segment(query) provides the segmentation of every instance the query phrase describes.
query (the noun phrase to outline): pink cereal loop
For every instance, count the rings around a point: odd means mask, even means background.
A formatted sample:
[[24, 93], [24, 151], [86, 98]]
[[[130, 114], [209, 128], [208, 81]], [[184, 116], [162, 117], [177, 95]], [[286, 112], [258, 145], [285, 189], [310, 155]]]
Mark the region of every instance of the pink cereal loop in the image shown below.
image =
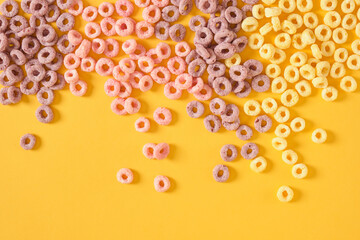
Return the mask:
[[132, 87], [132, 88], [139, 89], [139, 84], [140, 80], [144, 75], [144, 74], [138, 71], [134, 71], [134, 72], [130, 74], [129, 81], [129, 82]]
[[85, 95], [87, 91], [87, 83], [85, 81], [79, 80], [78, 81], [71, 83], [70, 84], [70, 91], [73, 95], [78, 96], [80, 97]]
[[159, 21], [161, 17], [161, 11], [158, 6], [153, 5], [151, 5], [143, 9], [142, 16], [145, 21], [149, 23], [155, 23]]
[[140, 80], [138, 86], [139, 84], [139, 89], [143, 92], [149, 91], [152, 87], [153, 85], [153, 81], [151, 77], [152, 76], [146, 75], [144, 75]]
[[79, 58], [83, 58], [87, 57], [91, 49], [91, 42], [89, 40], [85, 39], [83, 39], [83, 40], [78, 48], [75, 52], [75, 55], [79, 57]]
[[125, 41], [122, 45], [122, 49], [126, 54], [130, 54], [134, 53], [136, 49], [138, 44], [137, 44], [136, 40], [132, 39], [129, 39]]
[[92, 40], [92, 51], [97, 54], [101, 54], [105, 51], [106, 45], [105, 40], [98, 38]]
[[97, 8], [93, 6], [89, 6], [87, 7], [83, 10], [82, 17], [85, 21], [90, 22], [94, 21], [96, 19], [98, 12], [97, 13]]
[[95, 70], [96, 60], [91, 57], [86, 57], [81, 60], [81, 70], [85, 72], [93, 72]]
[[206, 101], [210, 99], [212, 95], [212, 89], [209, 85], [205, 84], [204, 84], [203, 88], [198, 92], [193, 93], [194, 97], [199, 100], [202, 101]]
[[112, 13], [113, 15], [115, 9], [113, 4], [112, 4], [108, 2], [103, 2], [99, 5], [98, 9], [98, 13], [103, 17], [108, 17], [112, 16]]
[[68, 33], [68, 39], [70, 43], [76, 46], [80, 44], [82, 40], [82, 34], [75, 30], [70, 30]]
[[67, 83], [74, 83], [78, 81], [79, 79], [79, 75], [76, 69], [69, 69], [71, 70], [67, 70], [64, 74], [64, 78]]
[[187, 89], [189, 93], [193, 93], [191, 94], [197, 93], [202, 90], [204, 86], [204, 82], [202, 78], [198, 77], [197, 78], [193, 78], [193, 81], [192, 86]]
[[112, 74], [114, 68], [114, 64], [112, 60], [107, 58], [100, 58], [97, 62], [95, 66], [95, 70], [99, 75], [104, 76], [108, 76]]
[[85, 35], [88, 37], [93, 39], [99, 36], [100, 36], [101, 32], [101, 28], [99, 24], [94, 22], [90, 22], [85, 25]]
[[191, 51], [191, 47], [189, 46], [187, 42], [182, 41], [182, 42], [177, 43], [175, 46], [175, 54], [180, 57], [186, 57], [190, 52]]
[[80, 58], [73, 53], [72, 53], [65, 55], [64, 59], [63, 62], [64, 60], [64, 65], [66, 69], [75, 69], [79, 67], [80, 63]]
[[171, 123], [172, 119], [172, 115], [169, 109], [168, 109], [164, 107], [160, 107], [156, 109], [153, 114], [153, 117], [155, 121], [156, 122], [160, 125], [169, 125]]
[[129, 114], [133, 114], [138, 113], [141, 107], [141, 104], [136, 98], [130, 97], [125, 100], [125, 109], [128, 113]]
[[145, 47], [143, 45], [139, 44], [137, 44], [136, 48], [133, 53], [129, 54], [129, 57], [134, 60], [138, 60], [141, 57], [145, 55], [146, 51]]
[[145, 73], [148, 73], [152, 71], [154, 67], [154, 60], [153, 62], [152, 58], [145, 56], [143, 56], [138, 59], [138, 63], [139, 69]]
[[138, 118], [135, 122], [135, 130], [139, 132], [148, 132], [150, 128], [150, 123], [149, 119], [148, 119], [144, 117], [142, 117]]
[[104, 53], [107, 57], [112, 58], [118, 56], [119, 52], [120, 49], [119, 44], [115, 39], [110, 38], [105, 40], [105, 49]]
[[176, 88], [185, 90], [192, 86], [193, 81], [193, 77], [189, 74], [187, 73], [183, 73], [176, 77], [175, 82], [175, 84]]
[[154, 155], [156, 159], [161, 160], [166, 158], [170, 152], [170, 148], [169, 144], [165, 143], [160, 143], [158, 144], [157, 144], [154, 150]]
[[132, 59], [128, 58], [124, 58], [120, 60], [119, 64], [120, 68], [122, 71], [130, 74], [134, 72], [136, 68], [136, 64]]
[[175, 100], [179, 99], [182, 95], [182, 90], [175, 87], [175, 83], [173, 82], [168, 82], [164, 87], [164, 94], [168, 99]]
[[162, 8], [163, 7], [167, 6], [169, 4], [169, 0], [151, 0], [152, 3], [158, 7]]
[[112, 36], [116, 34], [116, 32], [115, 28], [116, 20], [110, 17], [108, 17], [103, 19], [102, 19], [100, 23], [100, 26], [103, 33], [104, 34], [107, 36]]
[[165, 84], [170, 81], [171, 75], [168, 69], [164, 67], [160, 66], [155, 68], [154, 68], [152, 72], [150, 74], [153, 80], [159, 84]]
[[176, 56], [171, 58], [170, 58], [167, 63], [167, 66], [170, 72], [175, 75], [179, 75], [185, 72], [187, 65], [184, 59], [178, 56]]
[[125, 82], [123, 81], [127, 81], [129, 78], [129, 73], [122, 71], [119, 65], [116, 65], [113, 69], [112, 74], [115, 80]]
[[165, 176], [156, 176], [154, 180], [154, 186], [156, 191], [159, 192], [165, 192], [170, 188], [171, 184], [169, 179]]
[[161, 59], [166, 59], [170, 57], [171, 53], [171, 49], [169, 45], [165, 43], [161, 42], [156, 46], [156, 49], [155, 47], [156, 52]]
[[126, 115], [127, 113], [124, 107], [125, 101], [125, 99], [121, 98], [117, 98], [113, 100], [111, 104], [111, 109], [115, 114], [120, 115]]
[[128, 17], [123, 17], [125, 18], [118, 19], [115, 24], [115, 30], [118, 35], [123, 37], [128, 36], [134, 33], [135, 29], [135, 26], [136, 22], [132, 19]]
[[143, 148], [143, 153], [146, 158], [150, 159], [154, 159], [154, 152], [156, 145], [157, 144], [152, 143], [148, 143], [144, 145]]
[[74, 16], [76, 16], [80, 15], [83, 11], [84, 8], [82, 0], [75, 0], [73, 6], [71, 6], [68, 10], [68, 12]]
[[140, 8], [144, 8], [148, 6], [149, 6], [150, 2], [150, 0], [135, 0], [135, 5], [139, 7]]
[[155, 64], [158, 64], [162, 62], [160, 61], [164, 60], [157, 54], [156, 49], [149, 49], [146, 54], [146, 56], [151, 57], [153, 60]]
[[119, 182], [123, 184], [129, 184], [133, 182], [133, 180], [134, 176], [132, 171], [130, 169], [126, 168], [121, 168], [123, 169], [120, 169], [117, 173], [116, 177]]
[[119, 16], [126, 17], [130, 16], [133, 12], [134, 11], [134, 7], [132, 3], [130, 1], [126, 0], [118, 0], [115, 4], [115, 9]]
[[108, 95], [110, 97], [115, 97], [119, 94], [120, 90], [120, 83], [118, 81], [114, 81], [116, 80], [110, 78], [110, 79], [107, 80], [104, 85], [104, 90], [107, 96]]
[[130, 96], [132, 92], [132, 89], [131, 85], [127, 82], [119, 82], [120, 84], [120, 90], [118, 96], [124, 98], [128, 97]]
[[147, 39], [154, 35], [154, 27], [149, 23], [145, 21], [141, 21], [137, 23], [136, 22], [135, 31], [137, 36], [141, 39]]

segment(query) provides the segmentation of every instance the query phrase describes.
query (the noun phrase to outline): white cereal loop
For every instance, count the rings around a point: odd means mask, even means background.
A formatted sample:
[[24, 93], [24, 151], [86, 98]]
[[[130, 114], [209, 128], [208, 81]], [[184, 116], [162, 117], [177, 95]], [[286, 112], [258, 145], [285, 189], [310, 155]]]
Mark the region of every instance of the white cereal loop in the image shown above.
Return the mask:
[[327, 133], [324, 129], [318, 128], [319, 129], [315, 129], [312, 134], [312, 138], [311, 136], [313, 142], [316, 143], [324, 143], [327, 139]]
[[259, 51], [260, 55], [263, 59], [267, 59], [267, 60], [273, 57], [275, 53], [275, 48], [272, 44], [266, 43], [268, 44], [265, 44], [261, 47]]
[[286, 138], [289, 136], [291, 132], [290, 127], [286, 126], [288, 125], [283, 124], [279, 124], [276, 128], [275, 130], [275, 134], [277, 137]]
[[254, 32], [258, 27], [258, 22], [256, 18], [252, 17], [248, 17], [244, 19], [241, 24], [242, 30], [246, 32]]
[[284, 123], [288, 121], [290, 117], [290, 113], [288, 109], [289, 108], [283, 107], [285, 106], [280, 106], [277, 110], [275, 114], [274, 115], [275, 120], [280, 123]]
[[295, 118], [291, 121], [290, 126], [294, 133], [295, 132], [300, 132], [304, 130], [305, 128], [305, 120], [303, 118], [297, 117]]
[[299, 100], [299, 96], [297, 92], [296, 91], [292, 89], [287, 89], [281, 96], [281, 101], [283, 105], [287, 107], [291, 107], [295, 105], [296, 105]]
[[305, 80], [302, 80], [300, 81], [295, 84], [295, 88], [297, 92], [298, 92], [300, 96], [305, 97], [307, 97], [311, 95], [312, 89], [311, 91], [311, 86], [309, 82]]
[[338, 1], [336, 0], [321, 0], [320, 3], [320, 5], [321, 9], [326, 11], [330, 11], [334, 10], [337, 6]]
[[273, 80], [271, 84], [271, 89], [273, 93], [283, 93], [287, 88], [287, 84], [286, 80], [282, 77], [277, 77], [274, 79]]
[[354, 54], [349, 56], [346, 63], [348, 68], [351, 70], [359, 70], [360, 68], [360, 56], [356, 54]]
[[301, 76], [307, 80], [310, 80], [314, 78], [316, 74], [316, 72], [314, 68], [309, 64], [306, 64], [301, 67], [300, 67], [299, 71]]
[[298, 156], [296, 152], [290, 149], [283, 151], [282, 154], [282, 160], [287, 164], [291, 165], [295, 164], [298, 160]]
[[357, 88], [357, 83], [355, 79], [351, 76], [346, 76], [342, 78], [340, 82], [340, 88], [345, 91], [348, 92], [354, 92]]
[[337, 98], [338, 94], [338, 90], [335, 88], [331, 86], [324, 88], [321, 93], [323, 99], [328, 102], [335, 101]]
[[296, 8], [296, 4], [295, 0], [279, 0], [278, 3], [279, 8], [284, 12], [287, 13], [289, 13], [293, 12]]
[[283, 202], [288, 202], [292, 200], [294, 195], [294, 193], [292, 189], [290, 187], [286, 186], [282, 186], [278, 189], [277, 194], [277, 196], [280, 201]]
[[272, 114], [276, 112], [278, 105], [275, 99], [268, 97], [270, 98], [265, 98], [262, 102], [262, 108], [265, 113]]
[[343, 18], [342, 23], [342, 27], [347, 30], [351, 30], [355, 29], [357, 21], [357, 19], [355, 15], [353, 14], [346, 14]]
[[316, 88], [326, 88], [328, 85], [328, 81], [326, 77], [317, 77], [312, 80], [312, 85]]
[[343, 28], [339, 28], [341, 27], [334, 29], [332, 36], [332, 40], [333, 39], [335, 43], [340, 44], [342, 44], [346, 42], [348, 38], [348, 32]]
[[295, 66], [296, 67], [300, 67], [307, 63], [308, 58], [307, 54], [304, 52], [297, 51], [296, 53], [295, 51], [295, 53], [291, 55], [290, 60], [291, 65]]
[[333, 58], [334, 58], [335, 62], [339, 62], [342, 63], [346, 61], [348, 57], [348, 52], [346, 48], [339, 48], [335, 50]]
[[257, 116], [260, 112], [261, 111], [260, 104], [258, 101], [254, 100], [248, 100], [244, 105], [244, 110], [245, 114], [249, 115], [250, 116]]
[[300, 76], [300, 74], [298, 68], [294, 66], [290, 65], [289, 65], [285, 68], [284, 72], [284, 76], [285, 80], [289, 82], [290, 83], [294, 83], [298, 81]]
[[281, 69], [279, 65], [275, 64], [268, 64], [265, 70], [266, 75], [270, 77], [270, 78], [274, 78], [278, 77], [281, 73]]
[[279, 137], [276, 137], [272, 139], [272, 144], [273, 148], [279, 151], [281, 151], [287, 148], [287, 140], [283, 138]]
[[295, 178], [299, 179], [302, 179], [306, 177], [308, 173], [308, 169], [306, 165], [301, 163], [297, 164], [292, 167], [292, 174]]
[[291, 43], [291, 38], [289, 34], [287, 33], [281, 33], [279, 34], [275, 37], [274, 42], [275, 46], [281, 49], [286, 49], [290, 47]]
[[320, 77], [327, 77], [329, 75], [331, 67], [330, 63], [327, 61], [321, 61], [317, 63], [315, 68], [316, 72], [316, 75]]
[[260, 156], [261, 157], [258, 157], [251, 161], [250, 166], [251, 169], [255, 172], [259, 173], [263, 172], [266, 168], [267, 166], [267, 162], [265, 158]]
[[346, 70], [344, 64], [336, 62], [331, 66], [330, 75], [331, 77], [336, 79], [341, 78], [346, 75]]
[[256, 49], [254, 50], [260, 49], [264, 42], [264, 37], [261, 35], [257, 33], [253, 33], [255, 34], [251, 34], [248, 40], [248, 46], [252, 49]]

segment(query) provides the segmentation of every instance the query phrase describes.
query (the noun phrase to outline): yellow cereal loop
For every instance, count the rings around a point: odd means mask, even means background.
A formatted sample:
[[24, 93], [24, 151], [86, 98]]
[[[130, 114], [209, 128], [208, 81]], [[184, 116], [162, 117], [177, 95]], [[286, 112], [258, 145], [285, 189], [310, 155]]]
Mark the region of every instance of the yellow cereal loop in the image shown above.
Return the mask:
[[283, 151], [282, 156], [282, 160], [287, 164], [291, 165], [295, 164], [298, 160], [298, 156], [296, 152], [290, 149]]
[[321, 52], [323, 56], [328, 57], [332, 56], [334, 54], [335, 48], [335, 43], [332, 41], [326, 41], [321, 43]]
[[248, 40], [248, 45], [250, 48], [255, 50], [260, 49], [261, 45], [262, 46], [264, 42], [264, 37], [261, 35], [257, 33], [253, 33], [255, 34], [251, 34]]
[[305, 29], [301, 34], [301, 38], [303, 42], [307, 45], [310, 45], [315, 43], [316, 39], [314, 32], [310, 29]]
[[320, 2], [320, 6], [322, 10], [328, 11], [332, 11], [333, 10], [337, 7], [337, 2], [338, 4], [337, 0], [321, 0]]
[[342, 63], [334, 62], [332, 66], [330, 71], [330, 75], [331, 77], [337, 79], [337, 78], [341, 78], [346, 75], [346, 70], [344, 64]]
[[273, 29], [272, 24], [268, 22], [269, 23], [264, 24], [259, 30], [260, 34], [264, 36], [265, 35], [269, 33]]
[[304, 49], [307, 45], [302, 39], [302, 34], [300, 33], [296, 34], [294, 34], [292, 38], [292, 44], [294, 48], [300, 50]]
[[277, 93], [280, 94], [284, 92], [287, 88], [287, 84], [286, 80], [282, 77], [277, 77], [274, 79], [273, 80], [271, 84], [271, 89], [273, 93]]
[[338, 90], [335, 88], [331, 86], [324, 88], [321, 93], [322, 97], [325, 101], [330, 102], [336, 100], [338, 95]]
[[327, 41], [331, 38], [332, 34], [332, 30], [326, 25], [325, 24], [321, 24], [316, 27], [314, 33], [315, 33], [315, 37], [320, 41]]
[[312, 91], [311, 86], [309, 82], [305, 80], [303, 80], [299, 81], [299, 82], [295, 84], [295, 88], [299, 94], [299, 95], [303, 97], [307, 97], [310, 96]]
[[248, 32], [254, 32], [258, 27], [258, 22], [256, 18], [252, 17], [247, 17], [242, 21], [241, 26], [243, 31]]
[[291, 38], [289, 34], [287, 33], [281, 33], [279, 34], [275, 37], [274, 42], [275, 46], [281, 49], [286, 49], [290, 47], [291, 43]]
[[298, 94], [295, 90], [291, 89], [287, 89], [281, 96], [281, 101], [283, 105], [287, 107], [291, 107], [295, 105], [299, 100], [299, 96]]
[[334, 29], [332, 36], [332, 40], [333, 39], [335, 43], [340, 44], [342, 44], [346, 42], [348, 38], [348, 32], [343, 28], [339, 28], [341, 27]]
[[281, 151], [287, 148], [287, 140], [283, 138], [277, 137], [276, 137], [272, 139], [272, 144], [273, 148], [279, 151]]
[[351, 76], [346, 76], [342, 78], [340, 82], [340, 88], [345, 91], [348, 92], [354, 92], [357, 88], [357, 83], [355, 79]]
[[[356, 26], [355, 31], [356, 36], [359, 37], [360, 37], [360, 24], [359, 22]], [[360, 7], [359, 10], [360, 12]]]
[[322, 58], [322, 54], [320, 49], [318, 45], [316, 44], [312, 44], [311, 46], [311, 50], [313, 57], [319, 60]]
[[295, 0], [279, 0], [278, 2], [278, 6], [282, 11], [286, 13], [290, 13], [294, 11], [296, 8], [296, 4]]
[[346, 63], [348, 68], [351, 70], [359, 70], [360, 68], [360, 56], [355, 54], [349, 56]]
[[309, 80], [313, 79], [315, 76], [315, 70], [310, 64], [306, 64], [301, 67], [300, 67], [299, 71], [301, 76], [306, 79]]
[[319, 77], [327, 77], [329, 75], [331, 67], [330, 63], [327, 61], [321, 61], [316, 64], [316, 75]]
[[246, 115], [252, 116], [256, 116], [260, 113], [261, 109], [260, 104], [258, 101], [254, 100], [248, 100], [244, 105], [244, 111]]
[[302, 179], [306, 177], [308, 173], [308, 169], [306, 165], [302, 163], [298, 164], [297, 164], [292, 167], [292, 174], [295, 178], [299, 179]]
[[276, 48], [274, 56], [270, 59], [270, 62], [276, 64], [280, 64], [286, 60], [286, 54], [283, 50]]
[[341, 23], [341, 17], [339, 13], [335, 11], [330, 11], [326, 13], [324, 17], [324, 23], [331, 28], [335, 28], [339, 26]]
[[316, 14], [312, 12], [307, 12], [309, 13], [304, 14], [303, 21], [304, 21], [304, 25], [308, 28], [313, 29], [317, 27], [319, 22], [318, 18]]
[[285, 186], [282, 186], [278, 189], [277, 194], [277, 198], [282, 202], [289, 202], [293, 199], [294, 195], [294, 194], [293, 190], [289, 187], [284, 185]]
[[313, 67], [315, 68], [316, 66], [316, 64], [320, 62], [320, 60], [315, 58], [309, 58], [307, 62], [309, 64]]
[[328, 85], [328, 81], [326, 77], [317, 77], [313, 79], [312, 82], [313, 86], [316, 88], [326, 88]]
[[263, 59], [267, 59], [267, 60], [271, 59], [274, 55], [276, 50], [274, 46], [272, 44], [268, 43], [266, 44], [265, 44], [261, 47], [259, 51], [260, 55]]
[[262, 4], [257, 4], [253, 6], [252, 9], [252, 13], [253, 17], [257, 19], [261, 19], [264, 18], [265, 14], [264, 7]]
[[342, 23], [342, 27], [347, 30], [351, 30], [355, 29], [357, 22], [356, 16], [353, 14], [346, 14], [343, 18]]
[[250, 162], [250, 168], [255, 172], [259, 173], [263, 172], [266, 168], [267, 166], [267, 162], [265, 158], [261, 156], [256, 158]]
[[280, 30], [281, 30], [281, 23], [279, 17], [272, 17], [271, 19], [271, 23], [273, 27], [273, 30], [276, 32]]
[[286, 126], [288, 125], [283, 124], [279, 124], [276, 128], [275, 130], [275, 134], [277, 137], [286, 138], [289, 136], [291, 132], [290, 127]]
[[351, 44], [351, 48], [354, 53], [359, 55], [360, 53], [360, 39], [358, 39], [354, 40]]
[[280, 15], [282, 11], [281, 8], [277, 7], [268, 7], [266, 8], [265, 9], [265, 17], [269, 18], [278, 16]]
[[267, 5], [269, 5], [273, 4], [276, 0], [262, 0], [263, 3]]
[[354, 1], [352, 0], [343, 0], [343, 2], [341, 4], [341, 11], [344, 13], [351, 13], [355, 10], [355, 6], [356, 6]]
[[318, 128], [319, 129], [315, 129], [312, 134], [312, 141], [315, 143], [324, 143], [327, 139], [327, 133], [324, 129]]
[[313, 6], [313, 1], [311, 0], [297, 0], [297, 9], [301, 12], [308, 12], [312, 10]]
[[296, 67], [300, 67], [305, 64], [306, 64], [306, 63], [308, 59], [308, 57], [306, 53], [305, 52], [297, 51], [299, 52], [295, 52], [290, 58], [290, 61], [291, 65], [295, 66]]
[[335, 50], [334, 55], [334, 59], [336, 62], [340, 62], [341, 63], [346, 61], [348, 57], [348, 52], [346, 48], [339, 48]]
[[275, 64], [271, 64], [273, 63], [267, 65], [265, 71], [266, 75], [270, 78], [274, 78], [278, 77], [281, 73], [281, 69], [279, 65]]
[[290, 124], [291, 129], [295, 132], [300, 132], [304, 130], [306, 124], [304, 119], [300, 117], [297, 117], [293, 119]]
[[302, 27], [303, 23], [303, 19], [301, 15], [293, 13], [294, 14], [290, 14], [287, 18], [287, 20], [291, 22], [297, 29], [301, 27]]
[[290, 113], [288, 109], [289, 108], [287, 108], [283, 106], [279, 106], [277, 110], [275, 114], [274, 113], [274, 118], [276, 121], [280, 123], [284, 123], [288, 121], [290, 117]]
[[230, 68], [235, 65], [239, 65], [241, 62], [241, 56], [237, 53], [236, 52], [233, 56], [225, 60], [225, 64], [227, 68]]
[[286, 66], [286, 67], [284, 71], [284, 76], [285, 80], [291, 83], [294, 83], [298, 81], [300, 76], [298, 68], [294, 66], [290, 65]]
[[293, 23], [287, 20], [284, 20], [282, 24], [282, 30], [287, 33], [293, 35], [291, 34], [295, 34], [297, 30], [297, 29]]
[[264, 112], [268, 114], [274, 114], [276, 112], [278, 105], [275, 99], [268, 97], [270, 98], [266, 98], [262, 101], [262, 105], [261, 106]]

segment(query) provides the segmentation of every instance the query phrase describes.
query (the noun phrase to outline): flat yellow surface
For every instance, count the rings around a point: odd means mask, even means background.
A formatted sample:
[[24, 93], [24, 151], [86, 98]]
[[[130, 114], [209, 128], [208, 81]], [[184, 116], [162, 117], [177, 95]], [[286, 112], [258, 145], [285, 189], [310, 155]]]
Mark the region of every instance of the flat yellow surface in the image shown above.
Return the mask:
[[[52, 124], [40, 124], [35, 117], [35, 110], [39, 105], [35, 96], [24, 96], [22, 102], [13, 106], [0, 106], [1, 135], [0, 140], [0, 239], [8, 240], [129, 239], [280, 239], [327, 239], [360, 239], [359, 225], [360, 209], [359, 171], [360, 161], [358, 136], [360, 132], [360, 99], [359, 90], [349, 95], [340, 90], [338, 100], [333, 103], [327, 103], [321, 99], [320, 92], [316, 90], [308, 99], [302, 99], [298, 105], [291, 109], [292, 116], [302, 116], [306, 121], [306, 131], [288, 137], [289, 147], [299, 153], [300, 161], [309, 166], [309, 176], [302, 180], [293, 179], [290, 167], [281, 161], [281, 153], [271, 148], [271, 139], [275, 136], [273, 132], [262, 134], [255, 133], [253, 140], [260, 145], [260, 154], [268, 160], [269, 166], [265, 173], [257, 174], [249, 170], [250, 161], [240, 158], [227, 164], [232, 172], [229, 181], [225, 183], [216, 183], [212, 176], [212, 168], [217, 164], [223, 164], [218, 151], [225, 144], [234, 144], [240, 148], [245, 143], [236, 138], [235, 133], [223, 130], [215, 134], [207, 132], [203, 125], [203, 119], [192, 119], [187, 116], [185, 106], [193, 97], [186, 93], [180, 100], [174, 101], [166, 99], [163, 94], [163, 86], [156, 85], [150, 92], [140, 93], [137, 89], [133, 94], [143, 103], [140, 113], [130, 116], [117, 116], [110, 111], [111, 98], [105, 95], [103, 85], [106, 79], [95, 74], [81, 73], [81, 78], [87, 81], [89, 88], [88, 94], [82, 98], [73, 96], [68, 89], [57, 92], [54, 105], [55, 119]], [[134, 121], [140, 116], [152, 117], [153, 111], [161, 105], [172, 110], [174, 119], [170, 126], [159, 126], [151, 119], [151, 132], [139, 133], [134, 130]], [[149, 142], [169, 142], [172, 151], [167, 159], [159, 161], [146, 159], [142, 154], [142, 146]], [[173, 185], [168, 193], [157, 193], [153, 186], [153, 178], [159, 174], [169, 176]], [[294, 188], [295, 198], [291, 203], [282, 203], [275, 197], [278, 187], [285, 184]], [[20, 136], [27, 133], [34, 133], [38, 138], [39, 143], [34, 151], [25, 151], [19, 145]], [[135, 183], [128, 185], [122, 185], [116, 181], [116, 172], [123, 167], [131, 168], [135, 174]], [[327, 130], [329, 137], [326, 144], [311, 143], [311, 131], [320, 126]], [[247, 99], [238, 99], [232, 95], [224, 99], [241, 107]], [[249, 49], [242, 54], [243, 60], [258, 56]], [[252, 125], [254, 118], [246, 117], [241, 110], [241, 121]], [[261, 99], [272, 94], [251, 94], [248, 98]], [[147, 40], [144, 44], [147, 48], [156, 44], [156, 40]], [[337, 80], [331, 80], [331, 84], [339, 88]], [[136, 19], [140, 19], [141, 11], [136, 10]], [[77, 22], [76, 27], [82, 29], [84, 25]], [[98, 5], [101, 1], [95, 0], [91, 4]], [[188, 15], [183, 22], [190, 20]], [[189, 41], [193, 34], [188, 34]]]

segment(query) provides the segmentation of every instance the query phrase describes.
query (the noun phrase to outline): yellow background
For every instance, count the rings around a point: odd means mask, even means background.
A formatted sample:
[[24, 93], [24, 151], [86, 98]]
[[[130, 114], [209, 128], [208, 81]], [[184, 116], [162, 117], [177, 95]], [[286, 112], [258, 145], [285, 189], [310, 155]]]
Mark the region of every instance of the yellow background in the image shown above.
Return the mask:
[[[250, 170], [248, 161], [241, 158], [226, 164], [230, 167], [231, 177], [227, 183], [216, 183], [212, 176], [212, 169], [215, 165], [224, 163], [219, 154], [220, 147], [226, 144], [234, 144], [240, 148], [245, 143], [236, 138], [235, 133], [222, 130], [215, 134], [207, 132], [203, 125], [203, 119], [192, 119], [187, 116], [185, 109], [187, 102], [195, 98], [185, 93], [180, 100], [172, 101], [163, 96], [163, 87], [157, 85], [148, 93], [133, 92], [143, 105], [139, 113], [132, 116], [118, 116], [110, 111], [111, 98], [105, 95], [103, 85], [106, 79], [95, 74], [80, 73], [81, 77], [87, 81], [89, 88], [86, 97], [74, 97], [68, 89], [57, 92], [54, 104], [55, 120], [50, 124], [40, 124], [35, 117], [35, 110], [39, 105], [35, 96], [24, 96], [21, 102], [14, 106], [0, 106], [1, 135], [0, 140], [0, 239], [8, 240], [121, 239], [327, 239], [360, 239], [359, 225], [360, 209], [359, 171], [360, 163], [358, 136], [360, 132], [360, 98], [359, 91], [348, 95], [339, 90], [339, 98], [333, 103], [327, 103], [321, 99], [319, 91], [314, 91], [311, 97], [303, 100], [291, 111], [292, 116], [302, 116], [306, 121], [306, 131], [288, 137], [289, 147], [299, 153], [300, 161], [309, 166], [309, 176], [302, 180], [293, 179], [290, 167], [281, 161], [281, 153], [271, 147], [273, 132], [262, 134], [255, 133], [253, 139], [260, 147], [260, 154], [268, 160], [269, 166], [265, 173], [257, 174]], [[152, 117], [152, 112], [161, 105], [172, 110], [174, 118], [170, 126], [158, 126], [151, 119], [151, 132], [139, 133], [134, 130], [134, 121], [140, 116]], [[149, 142], [169, 142], [172, 151], [167, 159], [159, 161], [146, 159], [142, 154], [142, 146]], [[158, 174], [170, 176], [172, 186], [168, 193], [157, 193], [153, 186], [153, 178]], [[292, 203], [280, 203], [276, 197], [278, 187], [284, 184], [291, 186], [296, 194]], [[19, 138], [26, 133], [36, 134], [39, 143], [34, 151], [24, 151], [19, 145]], [[134, 184], [124, 185], [116, 182], [116, 172], [123, 167], [131, 168], [135, 174]], [[319, 145], [311, 142], [311, 131], [319, 126], [326, 129], [329, 135], [327, 143]], [[224, 99], [242, 107], [246, 99], [241, 99], [231, 96]], [[245, 116], [241, 110], [241, 122], [250, 124], [255, 119]], [[242, 59], [257, 56], [247, 49]], [[249, 98], [262, 98], [271, 94], [251, 94]], [[142, 42], [147, 48], [156, 44], [155, 40]], [[78, 21], [75, 27], [83, 29], [83, 24]], [[141, 11], [136, 10], [136, 18], [140, 19]], [[187, 40], [191, 40], [193, 35], [188, 33]], [[182, 19], [186, 22], [190, 20], [188, 16]], [[91, 3], [98, 6], [98, 0]], [[334, 80], [332, 84], [339, 87]]]

